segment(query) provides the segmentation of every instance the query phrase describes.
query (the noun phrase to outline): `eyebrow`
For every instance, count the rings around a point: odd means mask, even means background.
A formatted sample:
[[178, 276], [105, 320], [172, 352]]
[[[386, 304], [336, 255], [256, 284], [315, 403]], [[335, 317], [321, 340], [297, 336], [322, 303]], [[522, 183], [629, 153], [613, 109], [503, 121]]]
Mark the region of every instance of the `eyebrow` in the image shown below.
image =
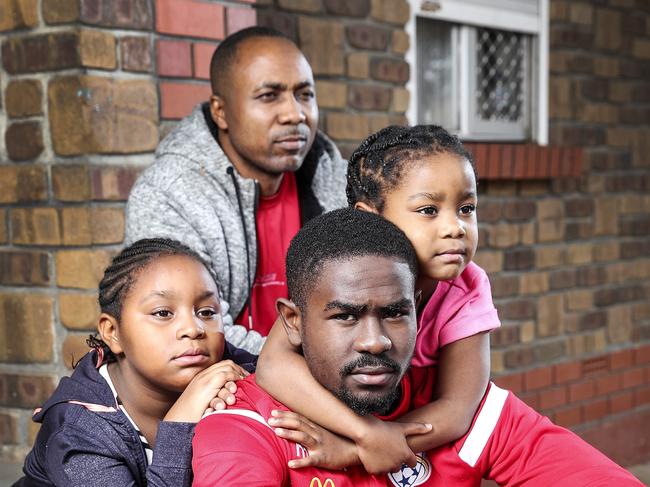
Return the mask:
[[383, 313], [389, 312], [394, 312], [402, 310], [406, 308], [412, 309], [413, 301], [407, 298], [404, 298], [396, 302], [390, 304], [384, 307], [380, 308]]
[[[347, 303], [335, 300], [329, 303], [325, 306], [324, 311], [334, 310], [335, 309], [340, 310], [345, 313], [355, 314], [360, 315], [368, 310], [368, 304], [359, 305], [350, 303]], [[406, 297], [397, 301], [381, 307], [378, 309], [382, 313], [398, 311], [412, 306], [412, 301]]]
[[[270, 89], [274, 90], [283, 91], [288, 89], [288, 85], [286, 83], [272, 82], [264, 82], [257, 86], [254, 91], [257, 91], [263, 89]], [[298, 90], [302, 89], [306, 87], [312, 87], [313, 83], [308, 80], [304, 80], [294, 85], [293, 90]]]
[[[407, 201], [415, 200], [420, 198], [424, 198], [428, 199], [432, 201], [441, 201], [445, 199], [445, 194], [435, 193], [421, 192], [410, 196]], [[477, 198], [476, 192], [472, 191], [468, 191], [462, 194], [461, 200], [472, 198]]]
[[[140, 301], [141, 304], [147, 300], [153, 297], [159, 297], [167, 299], [172, 299], [177, 295], [172, 291], [161, 290], [157, 291], [153, 291], [142, 298]], [[213, 291], [207, 290], [200, 294], [198, 298], [199, 301], [215, 296], [215, 292]]]

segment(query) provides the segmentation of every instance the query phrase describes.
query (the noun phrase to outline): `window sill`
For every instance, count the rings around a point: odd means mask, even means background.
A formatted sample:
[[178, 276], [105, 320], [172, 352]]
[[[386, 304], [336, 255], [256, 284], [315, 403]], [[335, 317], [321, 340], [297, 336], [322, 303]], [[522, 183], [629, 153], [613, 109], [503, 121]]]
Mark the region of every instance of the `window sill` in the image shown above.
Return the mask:
[[544, 146], [527, 143], [518, 144], [488, 143], [474, 143], [468, 142], [463, 145], [473, 154], [476, 164], [479, 179], [492, 179], [521, 180], [544, 179], [567, 177], [577, 177], [581, 175], [582, 167], [582, 148], [576, 147]]

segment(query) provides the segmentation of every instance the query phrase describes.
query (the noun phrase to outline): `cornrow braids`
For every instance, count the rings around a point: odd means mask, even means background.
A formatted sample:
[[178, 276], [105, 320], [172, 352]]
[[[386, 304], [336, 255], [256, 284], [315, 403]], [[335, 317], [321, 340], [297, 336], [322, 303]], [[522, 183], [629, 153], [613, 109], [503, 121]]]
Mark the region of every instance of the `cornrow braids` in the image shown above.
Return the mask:
[[[122, 307], [124, 299], [135, 282], [140, 272], [158, 258], [168, 256], [186, 256], [199, 262], [209, 269], [204, 260], [192, 249], [178, 241], [166, 238], [151, 238], [138, 240], [115, 256], [110, 264], [106, 269], [103, 277], [99, 284], [99, 295], [98, 299], [101, 312], [111, 315], [119, 322], [121, 318]], [[88, 336], [87, 343], [91, 348], [97, 349], [98, 353], [109, 361], [115, 360], [113, 354], [97, 333]]]
[[353, 153], [348, 163], [346, 194], [350, 207], [360, 201], [371, 205], [381, 213], [383, 212], [386, 193], [398, 186], [402, 175], [408, 163], [416, 162], [425, 156], [444, 153], [454, 154], [470, 163], [476, 176], [476, 169], [472, 156], [463, 146], [460, 140], [440, 126], [432, 125], [417, 125], [415, 126], [389, 126], [371, 135], [363, 141]]

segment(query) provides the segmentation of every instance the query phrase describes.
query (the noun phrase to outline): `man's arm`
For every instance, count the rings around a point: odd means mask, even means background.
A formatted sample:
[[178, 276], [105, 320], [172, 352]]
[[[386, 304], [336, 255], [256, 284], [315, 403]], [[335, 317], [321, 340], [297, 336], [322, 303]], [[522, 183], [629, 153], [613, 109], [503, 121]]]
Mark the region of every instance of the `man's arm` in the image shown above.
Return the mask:
[[254, 411], [231, 409], [212, 414], [203, 419], [197, 424], [193, 441], [193, 453], [192, 466], [194, 474], [193, 487], [210, 487], [221, 485], [235, 487], [280, 487], [288, 485], [287, 454], [279, 440], [261, 416]]

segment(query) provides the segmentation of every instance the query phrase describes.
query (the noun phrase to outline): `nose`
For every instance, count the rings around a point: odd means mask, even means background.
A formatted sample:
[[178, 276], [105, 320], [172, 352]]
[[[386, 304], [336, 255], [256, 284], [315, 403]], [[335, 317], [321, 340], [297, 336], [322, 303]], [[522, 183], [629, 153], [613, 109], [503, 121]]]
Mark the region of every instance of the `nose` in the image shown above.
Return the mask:
[[205, 323], [191, 312], [188, 316], [180, 316], [179, 323], [177, 330], [177, 339], [189, 338], [190, 339], [196, 339], [205, 336]]
[[464, 222], [460, 219], [458, 215], [454, 214], [446, 213], [448, 214], [440, 214], [440, 230], [442, 238], [461, 238], [465, 236], [466, 232]]
[[286, 101], [282, 104], [279, 119], [280, 123], [285, 124], [297, 125], [305, 122], [307, 118], [304, 107], [296, 97], [292, 96], [287, 96]]
[[359, 327], [359, 333], [355, 341], [355, 351], [369, 353], [374, 355], [378, 355], [392, 348], [392, 342], [385, 332], [384, 328], [379, 319], [373, 317], [365, 320]]

